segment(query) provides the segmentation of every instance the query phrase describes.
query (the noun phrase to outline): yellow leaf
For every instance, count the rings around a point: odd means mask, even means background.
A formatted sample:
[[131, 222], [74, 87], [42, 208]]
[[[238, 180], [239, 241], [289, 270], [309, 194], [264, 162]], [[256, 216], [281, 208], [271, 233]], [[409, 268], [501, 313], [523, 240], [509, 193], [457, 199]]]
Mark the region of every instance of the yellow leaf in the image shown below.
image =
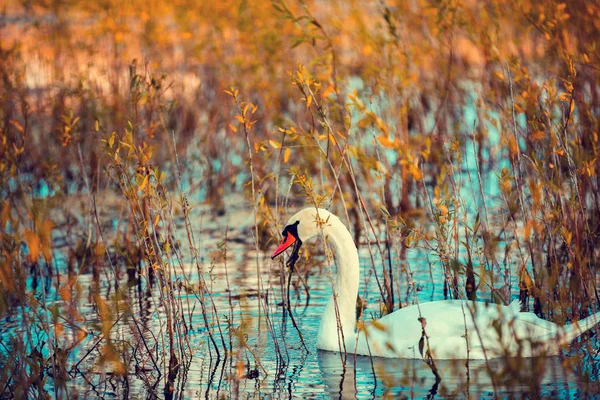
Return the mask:
[[[409, 173], [417, 180], [421, 180], [423, 176], [422, 173], [419, 168], [418, 165], [414, 164], [410, 164], [412, 165], [409, 165]], [[416, 161], [418, 161], [417, 158]]]
[[386, 329], [386, 328], [380, 321], [376, 320], [374, 322], [373, 320], [372, 326], [378, 330], [383, 331], [387, 330]]
[[312, 103], [312, 99], [313, 101], [312, 95], [309, 95], [306, 100], [306, 105], [307, 109], [311, 107], [310, 106]]
[[236, 115], [235, 118], [236, 119], [241, 123], [244, 123], [244, 118], [240, 115]]
[[366, 334], [365, 330], [366, 326], [364, 321], [360, 320], [361, 321], [357, 321], [357, 331], [361, 332]]
[[278, 142], [274, 140], [269, 140], [269, 144], [274, 148], [277, 149], [281, 148], [281, 144]]
[[568, 247], [571, 243], [572, 239], [572, 233], [573, 232], [569, 231], [563, 227], [561, 230], [561, 233]]
[[522, 290], [529, 289], [533, 288], [534, 284], [527, 270], [523, 267], [521, 267], [519, 283], [519, 288]]
[[387, 126], [380, 120], [378, 120], [378, 128], [387, 136], [389, 136], [389, 132]]
[[285, 149], [283, 159], [284, 163], [287, 163], [289, 160], [290, 154], [291, 152], [289, 147]]
[[512, 184], [510, 180], [508, 179], [507, 179], [499, 182], [499, 186], [501, 190], [505, 193], [507, 193], [511, 191], [512, 189]]
[[446, 216], [448, 214], [448, 210], [447, 206], [443, 205], [444, 204], [439, 204], [438, 207], [442, 216]]
[[357, 125], [361, 128], [365, 128], [369, 126], [372, 122], [371, 118], [370, 118], [367, 116], [358, 121]]
[[381, 135], [377, 137], [377, 140], [385, 147], [390, 149], [394, 148], [394, 141], [393, 143], [390, 139], [383, 135]]
[[18, 121], [14, 120], [10, 120], [10, 122], [18, 131], [22, 133], [24, 132], [24, 128], [22, 126]]
[[592, 61], [590, 59], [589, 57], [585, 52], [582, 56], [585, 63], [588, 64]]
[[233, 132], [237, 132], [237, 129], [234, 125], [230, 124], [229, 123], [229, 127]]
[[139, 190], [143, 192], [148, 184], [149, 175], [146, 175], [143, 180], [141, 184], [140, 185]]
[[334, 135], [333, 134], [329, 134], [328, 136], [333, 145], [337, 145], [335, 144], [337, 143]]

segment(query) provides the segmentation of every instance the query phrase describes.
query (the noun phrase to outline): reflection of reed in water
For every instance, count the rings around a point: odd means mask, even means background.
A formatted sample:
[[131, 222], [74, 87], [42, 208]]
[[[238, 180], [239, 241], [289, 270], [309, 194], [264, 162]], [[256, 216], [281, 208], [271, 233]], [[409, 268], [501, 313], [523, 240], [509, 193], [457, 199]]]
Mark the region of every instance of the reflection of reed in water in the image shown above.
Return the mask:
[[331, 398], [347, 399], [370, 398], [375, 396], [388, 395], [412, 398], [456, 397], [461, 398], [489, 398], [495, 395], [520, 397], [525, 396], [536, 398], [548, 396], [561, 397], [577, 390], [574, 374], [563, 367], [563, 361], [560, 356], [550, 357], [497, 359], [489, 360], [489, 369], [484, 360], [437, 360], [436, 364], [442, 379], [439, 383], [427, 364], [418, 359], [396, 359], [348, 355], [344, 369], [340, 354], [326, 351], [319, 351], [317, 357], [323, 380], [326, 384]]

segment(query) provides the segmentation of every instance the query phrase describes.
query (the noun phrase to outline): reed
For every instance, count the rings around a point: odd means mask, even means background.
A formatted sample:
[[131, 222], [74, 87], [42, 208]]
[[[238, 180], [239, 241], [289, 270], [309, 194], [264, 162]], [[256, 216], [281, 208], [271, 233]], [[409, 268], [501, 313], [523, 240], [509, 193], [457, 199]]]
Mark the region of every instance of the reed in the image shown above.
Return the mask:
[[[315, 280], [335, 267], [320, 243], [301, 255], [294, 269], [267, 259], [284, 223], [294, 210], [309, 203], [342, 215], [365, 259], [364, 287], [357, 306], [362, 322], [428, 298], [425, 289], [446, 297], [505, 303], [519, 296], [523, 308], [560, 324], [578, 320], [595, 312], [600, 304], [596, 282], [600, 218], [598, 144], [600, 100], [597, 7], [586, 2], [468, 1], [368, 4], [310, 1], [153, 3], [105, 1], [102, 5], [85, 2], [8, 0], [0, 19], [0, 276], [0, 398], [69, 397], [85, 390], [88, 396], [145, 394], [149, 397], [177, 397], [194, 385], [186, 375], [200, 359], [209, 372], [200, 385], [206, 397], [285, 390], [273, 376], [291, 377], [295, 358], [311, 359], [310, 341], [300, 317], [310, 303]], [[495, 364], [484, 365], [497, 391], [518, 384], [523, 359], [495, 371]], [[577, 363], [595, 366], [593, 356], [568, 355], [564, 361], [587, 389], [594, 382]], [[541, 392], [541, 383], [527, 378], [531, 395]], [[400, 383], [385, 378], [388, 395]], [[244, 210], [249, 219], [231, 217]], [[381, 366], [369, 363], [375, 377]]]

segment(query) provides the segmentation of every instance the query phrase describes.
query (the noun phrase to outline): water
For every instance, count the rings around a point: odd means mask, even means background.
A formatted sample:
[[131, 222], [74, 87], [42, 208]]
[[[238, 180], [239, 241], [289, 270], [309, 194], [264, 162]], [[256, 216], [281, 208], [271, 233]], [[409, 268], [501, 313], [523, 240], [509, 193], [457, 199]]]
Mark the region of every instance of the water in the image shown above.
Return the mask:
[[[366, 398], [384, 397], [403, 398], [456, 398], [533, 397], [575, 398], [595, 394], [598, 374], [597, 338], [579, 341], [559, 356], [528, 360], [464, 361], [437, 361], [442, 381], [438, 382], [429, 367], [421, 360], [403, 360], [349, 356], [344, 365], [339, 354], [316, 350], [316, 341], [321, 314], [331, 294], [331, 277], [323, 257], [318, 255], [298, 262], [299, 271], [309, 268], [306, 277], [310, 298], [306, 296], [302, 284], [291, 294], [295, 317], [309, 352], [304, 351], [299, 336], [282, 306], [281, 263], [268, 258], [269, 251], [259, 253], [262, 303], [258, 301], [258, 283], [254, 245], [247, 241], [250, 219], [247, 214], [237, 215], [239, 230], [230, 230], [225, 261], [219, 244], [223, 239], [223, 232], [215, 228], [233, 221], [218, 221], [200, 250], [202, 275], [211, 291], [216, 313], [208, 311], [209, 324], [220, 346], [219, 327], [226, 345], [230, 346], [229, 325], [242, 330], [245, 346], [233, 335], [232, 356], [226, 358], [221, 347], [219, 359], [212, 349], [196, 292], [186, 291], [185, 287], [198, 288], [198, 267], [188, 259], [181, 268], [174, 263], [172, 279], [180, 284], [177, 298], [181, 299], [185, 323], [178, 325], [191, 355], [188, 363], [181, 366], [173, 383], [173, 393], [165, 392], [166, 377], [157, 375], [149, 354], [159, 363], [168, 361], [163, 353], [166, 324], [165, 306], [161, 301], [160, 287], [146, 276], [137, 281], [128, 281], [122, 261], [114, 266], [119, 273], [121, 309], [117, 312], [111, 301], [117, 292], [110, 266], [103, 266], [99, 289], [94, 286], [93, 270], [85, 269], [76, 277], [77, 284], [69, 297], [57, 289], [55, 281], [29, 279], [30, 288], [38, 300], [56, 308], [66, 318], [55, 320], [47, 313], [51, 327], [61, 326], [58, 343], [61, 348], [68, 349], [67, 363], [70, 375], [65, 385], [66, 391], [92, 398], [150, 397], [161, 398], [171, 395], [177, 398]], [[407, 286], [406, 272], [399, 272], [395, 279], [396, 303], [409, 304], [444, 299], [442, 267], [424, 250], [418, 247], [408, 251], [404, 265], [415, 280], [415, 287]], [[379, 293], [366, 246], [362, 244], [360, 253], [362, 270], [359, 294], [366, 301], [365, 320], [379, 318]], [[29, 335], [30, 351], [47, 340], [40, 329], [30, 329], [21, 312], [0, 320], [0, 339], [6, 345], [14, 335]], [[128, 354], [127, 379], [120, 378], [114, 371], [114, 360], [102, 358], [101, 352], [108, 334], [117, 353], [124, 350]], [[59, 289], [66, 284], [66, 258], [60, 248], [54, 253], [62, 278]], [[110, 318], [106, 318], [95, 294], [96, 289], [106, 302]], [[319, 253], [320, 243], [302, 246], [310, 253]], [[481, 287], [477, 295], [482, 301], [491, 299], [488, 291]], [[46, 390], [54, 392], [52, 380], [48, 380]], [[45, 358], [51, 357], [47, 345], [42, 352]], [[205, 223], [205, 230], [213, 229], [209, 219]], [[517, 296], [518, 285], [513, 285], [513, 298]], [[65, 238], [56, 238], [57, 243], [66, 243]], [[142, 336], [149, 348], [141, 346]]]
[[[303, 352], [296, 332], [284, 316], [282, 307], [271, 307], [271, 316], [276, 327], [278, 338], [285, 337], [287, 351], [286, 366], [278, 365], [270, 338], [263, 338], [258, 347], [265, 346], [261, 362], [269, 374], [264, 379], [253, 382], [246, 381], [239, 389], [243, 397], [268, 396], [273, 398], [290, 397], [307, 398], [370, 398], [384, 396], [416, 398], [444, 398], [448, 397], [493, 398], [495, 393], [501, 396], [520, 397], [524, 395], [566, 398], [581, 396], [581, 378], [572, 368], [565, 368], [570, 357], [576, 357], [588, 351], [584, 344], [575, 344], [571, 352], [566, 352], [560, 356], [521, 360], [510, 360], [468, 361], [469, 380], [465, 360], [438, 361], [437, 365], [443, 380], [438, 383], [429, 367], [421, 360], [401, 360], [360, 356], [347, 358], [345, 369], [339, 354], [316, 350], [316, 340], [320, 319], [320, 315], [331, 293], [331, 284], [327, 270], [321, 272], [313, 271], [308, 281], [311, 296], [308, 305], [302, 304], [305, 300], [303, 295], [295, 310], [296, 318], [303, 333], [310, 353]], [[416, 293], [420, 302], [444, 299], [440, 272], [434, 272], [431, 277], [428, 264], [420, 251], [415, 251], [409, 260], [413, 267], [420, 290]], [[371, 277], [366, 298], [369, 307], [365, 312], [377, 318], [378, 293], [375, 280]], [[225, 389], [203, 385], [202, 389], [204, 397], [212, 397], [223, 393], [232, 394]], [[255, 298], [246, 300], [245, 311], [254, 318], [258, 316]], [[597, 379], [598, 361], [589, 357], [579, 361], [578, 365], [591, 365], [595, 375], [590, 380]], [[239, 275], [240, 290], [252, 284], [252, 274]], [[210, 372], [210, 365], [204, 363], [205, 369], [197, 372], [203, 376]], [[360, 293], [365, 293], [364, 284], [367, 273], [363, 271]], [[369, 265], [369, 258], [363, 254], [360, 265]], [[596, 341], [593, 337], [587, 344], [596, 349]], [[186, 395], [194, 395], [190, 390]], [[408, 299], [402, 298], [405, 305]]]

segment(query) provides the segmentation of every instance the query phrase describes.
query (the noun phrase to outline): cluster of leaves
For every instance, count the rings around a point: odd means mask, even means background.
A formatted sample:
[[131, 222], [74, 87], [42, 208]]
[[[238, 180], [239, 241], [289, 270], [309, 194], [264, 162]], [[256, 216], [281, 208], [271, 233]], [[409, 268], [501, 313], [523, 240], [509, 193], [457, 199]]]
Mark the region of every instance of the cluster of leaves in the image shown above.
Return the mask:
[[[8, 362], [17, 375], [0, 375], [0, 387], [12, 390], [19, 385], [44, 392], [44, 373], [51, 365], [57, 377], [65, 355], [85, 339], [77, 304], [86, 293], [94, 301], [101, 327], [97, 343], [99, 363], [111, 364], [116, 375], [124, 374], [138, 355], [155, 369], [152, 346], [144, 340], [131, 350], [111, 328], [132, 320], [136, 338], [149, 336], [131, 315], [125, 295], [114, 286], [125, 270], [137, 279], [147, 271], [157, 274], [168, 312], [169, 370], [188, 356], [182, 305], [175, 300], [178, 289], [187, 288], [202, 305], [206, 323], [216, 332], [204, 284], [173, 283], [171, 254], [179, 252], [172, 219], [189, 217], [187, 198], [174, 207], [168, 192], [185, 185], [218, 212], [224, 212], [226, 193], [244, 192], [254, 208], [257, 251], [276, 236], [288, 207], [302, 203], [335, 208], [353, 228], [358, 243], [370, 242], [371, 270], [379, 286], [383, 314], [403, 305], [400, 286], [416, 291], [405, 250], [420, 245], [442, 269], [448, 297], [480, 297], [509, 302], [515, 278], [523, 300], [533, 299], [534, 311], [559, 321], [582, 317], [599, 302], [595, 284], [600, 212], [598, 169], [600, 121], [600, 7], [589, 2], [470, 0], [362, 3], [297, 1], [150, 2], [8, 1], [0, 27], [0, 317], [21, 313], [21, 324], [37, 328], [0, 351], [15, 354]], [[101, 211], [115, 191], [121, 220], [117, 232], [105, 233], [111, 221]], [[45, 292], [57, 293], [67, 306], [50, 309]], [[80, 275], [91, 272], [94, 280], [88, 294], [79, 282]], [[241, 348], [249, 347], [242, 330], [233, 327]], [[56, 254], [67, 260], [66, 280]], [[101, 296], [100, 288], [108, 286], [115, 291]], [[196, 245], [188, 228], [190, 250]]]

